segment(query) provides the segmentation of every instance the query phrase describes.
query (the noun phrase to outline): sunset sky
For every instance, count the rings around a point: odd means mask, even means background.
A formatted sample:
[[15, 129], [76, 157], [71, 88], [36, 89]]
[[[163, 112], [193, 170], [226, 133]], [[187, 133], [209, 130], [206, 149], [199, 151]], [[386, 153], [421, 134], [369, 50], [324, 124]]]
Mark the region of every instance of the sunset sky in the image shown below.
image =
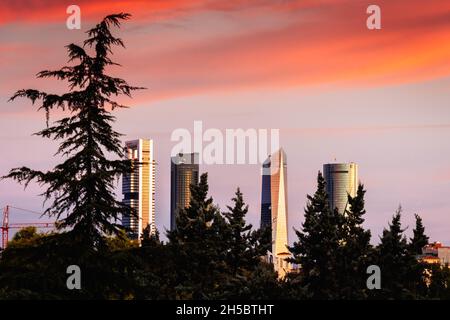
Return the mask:
[[[73, 42], [79, 44], [85, 39], [85, 31], [108, 14], [127, 11], [134, 16], [114, 33], [124, 40], [127, 49], [118, 48], [112, 58], [123, 66], [110, 69], [110, 73], [124, 78], [132, 84], [148, 88], [123, 101], [132, 108], [117, 112], [117, 130], [125, 135], [124, 140], [141, 137], [155, 139], [157, 170], [156, 219], [160, 232], [169, 227], [171, 134], [177, 128], [193, 129], [194, 120], [202, 120], [204, 128], [233, 129], [280, 129], [280, 139], [288, 158], [289, 227], [301, 228], [306, 195], [314, 192], [317, 172], [326, 162], [355, 162], [359, 164], [359, 177], [367, 188], [365, 226], [371, 229], [374, 244], [400, 203], [404, 209], [403, 220], [409, 237], [414, 223], [414, 213], [421, 214], [431, 240], [450, 244], [450, 2], [439, 0], [384, 0], [370, 1], [348, 0], [196, 0], [73, 1], [39, 0], [22, 1], [2, 0], [0, 6], [0, 175], [6, 174], [10, 168], [24, 165], [41, 170], [49, 169], [61, 159], [53, 157], [57, 144], [30, 135], [45, 126], [45, 115], [37, 112], [28, 100], [6, 101], [17, 89], [34, 88], [59, 93], [66, 89], [63, 83], [53, 80], [36, 80], [34, 75], [41, 70], [59, 68], [67, 63], [65, 45]], [[249, 221], [259, 226], [260, 170], [259, 165], [215, 165], [200, 167], [210, 174], [211, 194], [223, 210], [239, 185], [250, 206]], [[0, 206], [10, 205], [42, 211], [42, 199], [36, 195], [44, 190], [33, 184], [25, 191], [13, 181], [0, 181]], [[76, 4], [81, 8], [82, 30], [66, 29], [67, 5]], [[367, 8], [371, 3], [381, 7], [382, 30], [367, 30]], [[10, 219], [16, 221], [36, 221], [37, 217], [18, 213]], [[291, 228], [291, 241], [296, 238]]]

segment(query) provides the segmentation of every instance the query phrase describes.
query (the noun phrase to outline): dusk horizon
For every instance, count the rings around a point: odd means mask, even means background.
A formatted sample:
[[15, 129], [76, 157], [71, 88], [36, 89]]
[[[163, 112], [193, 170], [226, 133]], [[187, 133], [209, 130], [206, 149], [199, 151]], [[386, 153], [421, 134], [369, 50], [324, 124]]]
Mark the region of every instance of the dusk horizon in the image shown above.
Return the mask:
[[[108, 300], [145, 301], [144, 310], [163, 316], [210, 318], [244, 316], [272, 319], [306, 310], [339, 312], [339, 304], [327, 309], [327, 301], [365, 301], [364, 313], [377, 301], [399, 300], [446, 301], [450, 296], [450, 1], [380, 0], [373, 4], [363, 0], [80, 0], [73, 4], [54, 0], [4, 0], [0, 6], [0, 144], [2, 148], [0, 166], [1, 245], [0, 250], [0, 300]], [[420, 311], [446, 309], [418, 304]], [[393, 309], [412, 311], [417, 316], [415, 305]], [[91, 308], [68, 308], [80, 310], [90, 315]], [[354, 310], [343, 304], [345, 315]]]
[[[450, 34], [449, 20], [438, 18], [450, 13], [450, 6], [433, 1], [424, 9], [418, 1], [379, 2], [384, 9], [382, 30], [366, 30], [365, 1], [315, 4], [308, 1], [295, 5], [296, 1], [288, 2], [249, 1], [232, 4], [216, 0], [216, 5], [201, 6], [202, 1], [165, 1], [160, 5], [125, 1], [134, 18], [120, 31], [128, 50], [119, 50], [113, 58], [126, 68], [112, 67], [113, 73], [127, 76], [132, 84], [141, 85], [149, 89], [134, 93], [134, 98], [122, 100], [132, 108], [117, 112], [118, 131], [124, 134], [123, 141], [141, 138], [154, 138], [157, 163], [156, 184], [156, 221], [160, 232], [169, 227], [171, 132], [178, 128], [192, 129], [194, 121], [201, 120], [206, 128], [229, 129], [280, 129], [280, 142], [288, 156], [289, 228], [291, 243], [294, 237], [292, 227], [300, 229], [307, 195], [314, 193], [316, 176], [324, 163], [353, 161], [359, 164], [361, 181], [367, 189], [367, 212], [365, 226], [372, 231], [372, 241], [376, 242], [399, 205], [403, 207], [403, 222], [410, 236], [415, 213], [421, 215], [432, 240], [450, 244], [450, 168], [448, 164], [450, 128], [449, 116], [450, 48], [441, 40]], [[66, 63], [64, 46], [72, 42], [79, 43], [91, 22], [112, 11], [95, 1], [79, 1], [83, 9], [82, 30], [65, 29], [65, 7], [50, 1], [31, 1], [27, 10], [19, 10], [14, 1], [6, 1], [0, 14], [2, 66], [0, 97], [3, 102], [0, 123], [2, 130], [0, 140], [6, 155], [1, 158], [0, 171], [5, 175], [11, 168], [23, 165], [47, 169], [59, 159], [52, 159], [57, 145], [30, 135], [40, 129], [46, 119], [25, 101], [6, 102], [15, 91], [23, 87], [42, 87], [59, 93], [65, 88], [47, 80], [32, 78], [38, 71]], [[259, 165], [201, 165], [201, 172], [208, 172], [211, 178], [211, 194], [222, 209], [229, 204], [236, 187], [240, 186], [250, 207], [249, 222], [259, 227], [261, 181]], [[0, 184], [0, 203], [14, 205], [37, 211], [42, 210], [39, 188], [33, 186], [25, 191], [13, 181], [3, 180]], [[12, 219], [23, 222], [31, 217], [18, 215]], [[145, 61], [145, 68], [141, 68], [133, 61]], [[407, 4], [411, 11], [401, 11], [402, 3]], [[149, 10], [147, 16], [139, 11], [145, 8]], [[119, 184], [116, 193], [121, 197]]]

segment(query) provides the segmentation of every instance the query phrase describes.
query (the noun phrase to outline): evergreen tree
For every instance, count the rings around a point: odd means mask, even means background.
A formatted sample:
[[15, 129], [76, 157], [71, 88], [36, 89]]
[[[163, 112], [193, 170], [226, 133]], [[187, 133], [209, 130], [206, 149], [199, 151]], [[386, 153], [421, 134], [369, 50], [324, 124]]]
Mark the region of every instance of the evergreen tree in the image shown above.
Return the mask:
[[207, 173], [201, 175], [199, 185], [190, 185], [191, 191], [191, 197], [189, 207], [179, 211], [176, 224], [177, 228], [167, 233], [169, 241], [169, 247], [172, 251], [175, 260], [176, 284], [177, 298], [184, 299], [210, 299], [220, 292], [220, 287], [225, 282], [226, 269], [227, 242], [223, 240], [223, 235], [229, 232], [227, 225], [219, 210], [213, 203], [213, 199], [208, 196], [208, 190]]
[[316, 299], [333, 299], [338, 297], [339, 288], [338, 277], [338, 264], [340, 245], [343, 223], [343, 216], [336, 210], [330, 210], [326, 188], [326, 183], [320, 171], [317, 180], [317, 190], [313, 196], [307, 195], [308, 202], [305, 211], [305, 221], [303, 222], [301, 231], [295, 230], [299, 240], [290, 248], [293, 258], [289, 260], [298, 264], [301, 266], [301, 285], [306, 286], [311, 298]]
[[[124, 156], [119, 134], [111, 126], [115, 119], [109, 109], [126, 107], [113, 100], [113, 97], [123, 94], [130, 96], [132, 91], [139, 88], [128, 85], [125, 80], [109, 76], [105, 72], [106, 67], [116, 64], [109, 58], [113, 46], [124, 46], [122, 40], [113, 36], [110, 30], [112, 26], [120, 27], [121, 20], [129, 19], [129, 14], [121, 13], [107, 16], [98, 24], [87, 32], [88, 36], [82, 47], [71, 43], [68, 47], [69, 62], [78, 61], [77, 65], [65, 66], [55, 71], [43, 71], [37, 74], [39, 78], [51, 77], [68, 82], [69, 91], [61, 95], [48, 93], [32, 89], [17, 91], [9, 100], [14, 100], [19, 97], [29, 98], [33, 104], [38, 100], [42, 101], [38, 109], [46, 112], [47, 128], [36, 134], [42, 137], [61, 141], [57, 153], [66, 159], [52, 170], [45, 172], [37, 171], [24, 167], [12, 169], [5, 178], [12, 178], [27, 185], [33, 180], [48, 187], [43, 194], [45, 200], [53, 199], [52, 204], [45, 210], [45, 214], [57, 217], [61, 229], [73, 228], [73, 233], [82, 238], [86, 244], [90, 245], [99, 243], [103, 234], [115, 234], [118, 230], [117, 220], [130, 209], [115, 199], [114, 187], [117, 177], [131, 170], [131, 162], [124, 160], [108, 160], [107, 153], [122, 158]], [[71, 114], [49, 126], [49, 114], [56, 109], [68, 110]], [[93, 48], [95, 52], [92, 56], [84, 49]]]
[[141, 245], [145, 247], [146, 246], [156, 246], [161, 245], [161, 243], [158, 228], [153, 234], [151, 231], [151, 225], [150, 227], [149, 223], [143, 231], [143, 233], [141, 237]]
[[248, 211], [248, 205], [245, 204], [242, 193], [238, 187], [233, 200], [234, 206], [227, 206], [228, 212], [223, 213], [227, 223], [227, 227], [222, 235], [222, 241], [227, 244], [226, 253], [227, 281], [224, 286], [224, 290], [223, 295], [219, 298], [229, 298], [233, 299], [250, 298], [256, 299], [261, 298], [267, 298], [267, 292], [258, 287], [258, 283], [263, 280], [269, 283], [276, 282], [276, 276], [273, 269], [269, 270], [263, 266], [263, 260], [271, 246], [271, 240], [267, 235], [266, 230], [258, 230], [252, 231], [252, 224], [246, 224], [245, 217]]
[[421, 298], [426, 296], [428, 291], [427, 283], [428, 279], [427, 280], [428, 273], [427, 271], [428, 267], [427, 263], [418, 260], [418, 255], [422, 254], [422, 248], [428, 244], [429, 237], [425, 233], [425, 229], [422, 222], [422, 219], [419, 215], [415, 214], [416, 224], [413, 230], [413, 238], [411, 238], [408, 247], [408, 251], [411, 258], [411, 275], [415, 280], [416, 284], [415, 289], [415, 294], [417, 298]]
[[410, 253], [413, 255], [418, 255], [422, 254], [422, 250], [429, 242], [429, 238], [425, 233], [425, 227], [423, 226], [422, 219], [419, 215], [415, 214], [416, 223], [415, 227], [413, 231], [413, 238], [410, 239], [409, 248]]
[[338, 263], [340, 267], [339, 278], [340, 288], [340, 298], [353, 299], [362, 299], [366, 297], [366, 292], [367, 267], [371, 264], [370, 260], [372, 249], [370, 242], [371, 235], [370, 230], [365, 230], [362, 226], [364, 220], [364, 216], [366, 212], [364, 206], [364, 198], [365, 192], [364, 187], [361, 183], [358, 187], [356, 196], [352, 197], [348, 194], [348, 206], [345, 212], [340, 255]]
[[381, 270], [381, 276], [382, 290], [376, 290], [375, 294], [380, 298], [401, 299], [411, 299], [416, 298], [415, 293], [415, 289], [418, 280], [416, 272], [413, 270], [416, 262], [415, 257], [409, 254], [407, 240], [403, 234], [404, 230], [401, 226], [401, 207], [399, 207], [390, 224], [388, 229], [384, 229], [380, 243], [377, 249], [377, 263]]
[[260, 232], [251, 232], [252, 226], [251, 224], [246, 224], [245, 217], [248, 211], [248, 205], [245, 205], [242, 194], [239, 188], [238, 188], [233, 199], [234, 205], [233, 207], [227, 206], [229, 211], [224, 213], [224, 215], [229, 225], [229, 235], [224, 235], [224, 240], [227, 239], [229, 248], [227, 256], [227, 263], [230, 269], [232, 275], [236, 275], [240, 269], [253, 269], [259, 262], [262, 256], [265, 256], [270, 245], [270, 241], [265, 243], [263, 242], [267, 239], [264, 239]]

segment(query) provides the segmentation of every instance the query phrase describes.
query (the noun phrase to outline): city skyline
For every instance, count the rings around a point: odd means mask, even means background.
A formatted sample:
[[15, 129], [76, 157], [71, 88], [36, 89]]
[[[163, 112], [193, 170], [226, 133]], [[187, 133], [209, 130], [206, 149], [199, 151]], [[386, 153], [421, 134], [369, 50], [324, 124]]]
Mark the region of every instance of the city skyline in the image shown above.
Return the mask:
[[[235, 3], [220, 1], [201, 9], [191, 1], [169, 1], [162, 5], [133, 2], [128, 9], [135, 17], [117, 33], [124, 39], [127, 50], [117, 50], [113, 58], [125, 68], [113, 68], [113, 73], [150, 89], [135, 94], [133, 99], [123, 99], [133, 108], [117, 111], [117, 130], [125, 134], [122, 142], [138, 137], [152, 137], [156, 142], [157, 179], [161, 182], [157, 187], [156, 223], [160, 231], [170, 228], [170, 133], [179, 128], [191, 128], [194, 120], [202, 120], [206, 126], [224, 131], [228, 128], [279, 128], [281, 144], [289, 155], [290, 167], [288, 184], [290, 216], [288, 229], [300, 228], [307, 194], [314, 193], [317, 171], [335, 158], [340, 162], [354, 161], [361, 166], [361, 175], [366, 188], [366, 227], [371, 229], [375, 243], [400, 203], [403, 207], [406, 232], [410, 237], [415, 212], [423, 217], [426, 229], [433, 239], [450, 244], [450, 168], [448, 161], [450, 154], [450, 111], [447, 104], [450, 99], [450, 48], [446, 40], [450, 35], [450, 24], [447, 15], [450, 4], [431, 0], [425, 7], [421, 1], [381, 1], [383, 28], [379, 31], [368, 31], [365, 25], [366, 7], [355, 1], [333, 2], [293, 1], [288, 4], [252, 1]], [[35, 72], [66, 63], [65, 45], [71, 42], [80, 43], [87, 28], [113, 9], [95, 1], [79, 1], [83, 15], [82, 30], [66, 30], [66, 6], [43, 0], [26, 7], [13, 1], [4, 1], [0, 17], [0, 47], [2, 72], [0, 76], [1, 128], [0, 142], [4, 155], [0, 163], [0, 172], [5, 175], [11, 168], [23, 165], [46, 170], [60, 160], [52, 157], [57, 147], [53, 141], [44, 142], [31, 134], [41, 129], [46, 119], [28, 101], [6, 102], [17, 89], [31, 87], [62, 92], [63, 87], [52, 82], [33, 79]], [[200, 169], [209, 173], [211, 194], [224, 210], [239, 185], [250, 208], [248, 219], [255, 226], [259, 225], [260, 165], [222, 166], [210, 165]], [[43, 191], [34, 184], [27, 190], [11, 181], [0, 181], [0, 203], [18, 205], [42, 212], [42, 199], [36, 195]]]
[[[0, 15], [0, 201], [2, 212], [0, 259], [0, 300], [108, 300], [149, 301], [150, 307], [162, 300], [171, 302], [161, 310], [169, 315], [206, 317], [252, 315], [278, 317], [281, 312], [289, 314], [308, 301], [442, 301], [450, 299], [450, 42], [450, 2], [439, 0], [379, 0], [376, 4], [355, 0], [81, 0], [70, 4], [52, 0], [2, 0]], [[185, 301], [199, 301], [191, 308]]]
[[[159, 185], [156, 186], [156, 211], [158, 212], [156, 215], [156, 226], [160, 231], [169, 230], [170, 228], [170, 215], [169, 211], [165, 211], [158, 208], [158, 203], [161, 208], [166, 201], [169, 207], [170, 202], [167, 197], [162, 196], [159, 193], [165, 184], [170, 186], [170, 174], [169, 176], [169, 182], [162, 180]], [[255, 228], [260, 225], [260, 205], [261, 188], [255, 184], [254, 192], [244, 192], [244, 198], [247, 194], [255, 193], [255, 189], [258, 198], [259, 198], [255, 205], [251, 205], [250, 210], [249, 220]], [[19, 188], [24, 197], [27, 197], [27, 200], [33, 199], [36, 207], [40, 208], [42, 203], [41, 198], [36, 195], [36, 191], [40, 189], [32, 186], [29, 191]], [[222, 208], [229, 204], [231, 197], [226, 194], [217, 194], [212, 187], [211, 194], [218, 205]], [[301, 227], [302, 218], [304, 213], [300, 206], [292, 208], [294, 209], [294, 223], [289, 224], [289, 230], [292, 230], [292, 226], [298, 229]], [[315, 190], [315, 179], [318, 170], [322, 169], [323, 164], [316, 164], [317, 171], [311, 170], [309, 172], [310, 180], [305, 181], [305, 185], [311, 185], [310, 189], [308, 190], [308, 194], [313, 194]], [[204, 165], [203, 168], [200, 168], [200, 172], [211, 172], [207, 170], [211, 168], [213, 172], [222, 168], [230, 171], [235, 171], [239, 165]], [[386, 221], [380, 225], [380, 235], [383, 227], [384, 228], [397, 207], [395, 202], [392, 211], [386, 213]], [[256, 177], [258, 177], [260, 184], [260, 174], [261, 170], [255, 165], [242, 165], [240, 167], [253, 168], [253, 174], [257, 173]], [[433, 240], [440, 241], [444, 243], [450, 242], [444, 237], [439, 237], [434, 235], [433, 232], [428, 231]], [[403, 215], [403, 219], [405, 220], [413, 218], [413, 212], [406, 209]], [[370, 220], [374, 216], [369, 210], [365, 220]], [[236, 185], [233, 185], [232, 182], [228, 182], [230, 194]], [[409, 226], [406, 232], [409, 236], [408, 231], [412, 229], [412, 223], [405, 223]], [[155, 148], [168, 148], [168, 146], [160, 145], [157, 143]], [[306, 205], [306, 193], [304, 198], [299, 200]], [[427, 222], [426, 215], [423, 214], [425, 226], [427, 226]], [[215, 185], [215, 181], [210, 178], [211, 187]], [[378, 237], [372, 237], [372, 241], [376, 243]], [[120, 188], [118, 184], [117, 191], [118, 197], [120, 193]], [[291, 244], [293, 239], [292, 237], [293, 231], [290, 234], [290, 242]], [[170, 152], [162, 157], [170, 158]], [[370, 193], [370, 185], [365, 184]], [[169, 223], [161, 222], [168, 219]], [[164, 232], [162, 232], [162, 238], [165, 238]], [[219, 200], [220, 198], [225, 199], [223, 202]], [[158, 177], [155, 179], [159, 180], [162, 177]], [[155, 161], [160, 163], [160, 159]], [[159, 164], [157, 168], [162, 168]], [[293, 182], [288, 180], [288, 184]], [[155, 154], [159, 155], [160, 151]], [[402, 206], [405, 210], [405, 205]], [[23, 216], [18, 218], [20, 220]], [[397, 205], [402, 203], [397, 203]]]

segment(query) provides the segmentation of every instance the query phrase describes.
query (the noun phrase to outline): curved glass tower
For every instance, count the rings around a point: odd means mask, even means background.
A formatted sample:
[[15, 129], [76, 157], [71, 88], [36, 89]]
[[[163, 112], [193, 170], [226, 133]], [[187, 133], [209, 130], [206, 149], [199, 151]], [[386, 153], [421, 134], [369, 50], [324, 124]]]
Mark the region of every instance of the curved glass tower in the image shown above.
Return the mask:
[[172, 231], [176, 229], [176, 217], [179, 211], [189, 206], [191, 194], [190, 187], [193, 184], [198, 184], [199, 176], [199, 153], [190, 153], [188, 154], [178, 154], [177, 156], [171, 157], [171, 229]]
[[334, 163], [330, 164], [324, 164], [323, 169], [329, 201], [330, 208], [337, 208], [340, 213], [344, 214], [347, 206], [348, 198], [348, 194], [353, 197], [356, 195], [358, 184], [358, 165], [355, 163]]

